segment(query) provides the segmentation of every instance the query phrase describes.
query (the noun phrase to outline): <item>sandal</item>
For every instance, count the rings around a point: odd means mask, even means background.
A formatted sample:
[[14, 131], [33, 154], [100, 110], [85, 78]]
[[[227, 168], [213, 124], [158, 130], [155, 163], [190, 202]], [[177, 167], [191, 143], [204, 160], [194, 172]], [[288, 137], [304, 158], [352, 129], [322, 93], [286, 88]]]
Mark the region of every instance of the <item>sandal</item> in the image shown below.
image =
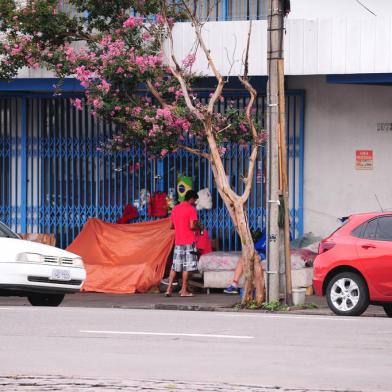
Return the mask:
[[180, 294], [180, 297], [191, 297], [195, 296], [191, 293], [188, 293], [184, 295], [182, 294]]

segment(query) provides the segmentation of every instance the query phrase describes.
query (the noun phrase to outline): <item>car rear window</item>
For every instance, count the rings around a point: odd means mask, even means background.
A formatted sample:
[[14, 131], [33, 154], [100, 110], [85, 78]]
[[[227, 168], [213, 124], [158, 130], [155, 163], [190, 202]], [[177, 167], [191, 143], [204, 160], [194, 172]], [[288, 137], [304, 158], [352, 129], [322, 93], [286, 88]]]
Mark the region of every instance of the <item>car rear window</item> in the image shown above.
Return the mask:
[[352, 231], [352, 235], [359, 238], [374, 240], [385, 241], [392, 241], [392, 216], [381, 216], [372, 219], [362, 224]]
[[0, 238], [17, 238], [19, 237], [4, 225], [1, 222], [0, 225]]

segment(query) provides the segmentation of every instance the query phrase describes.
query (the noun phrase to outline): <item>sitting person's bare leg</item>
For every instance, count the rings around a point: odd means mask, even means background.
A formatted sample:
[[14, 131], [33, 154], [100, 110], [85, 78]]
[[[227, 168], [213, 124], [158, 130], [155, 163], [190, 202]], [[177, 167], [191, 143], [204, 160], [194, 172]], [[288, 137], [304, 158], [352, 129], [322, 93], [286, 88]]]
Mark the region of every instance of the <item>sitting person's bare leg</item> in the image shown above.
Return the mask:
[[236, 268], [234, 272], [234, 275], [232, 283], [224, 290], [224, 293], [229, 294], [238, 294], [238, 287], [239, 281], [243, 271], [243, 262], [242, 258], [240, 258], [237, 263]]

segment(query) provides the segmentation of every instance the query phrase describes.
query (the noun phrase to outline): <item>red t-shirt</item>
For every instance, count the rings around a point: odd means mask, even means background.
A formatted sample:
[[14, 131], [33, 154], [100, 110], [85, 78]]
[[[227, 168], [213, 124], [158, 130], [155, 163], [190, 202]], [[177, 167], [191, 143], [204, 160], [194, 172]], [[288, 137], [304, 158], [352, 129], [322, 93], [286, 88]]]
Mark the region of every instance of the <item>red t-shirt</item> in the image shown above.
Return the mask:
[[196, 239], [194, 231], [190, 227], [192, 221], [197, 221], [197, 212], [195, 208], [187, 202], [184, 201], [174, 207], [171, 214], [171, 220], [174, 226], [175, 230], [175, 245], [189, 245], [194, 244]]

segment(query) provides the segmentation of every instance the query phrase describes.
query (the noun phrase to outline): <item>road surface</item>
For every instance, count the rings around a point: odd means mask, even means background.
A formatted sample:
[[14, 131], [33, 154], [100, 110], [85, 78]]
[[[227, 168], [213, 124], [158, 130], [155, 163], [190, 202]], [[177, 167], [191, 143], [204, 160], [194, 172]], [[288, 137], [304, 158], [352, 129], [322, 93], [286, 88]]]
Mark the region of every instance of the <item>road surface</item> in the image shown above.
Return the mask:
[[47, 391], [51, 390], [74, 391], [85, 390], [96, 391], [142, 390], [209, 391], [273, 391], [273, 387], [317, 391], [325, 390], [390, 391], [392, 387], [392, 320], [385, 318], [346, 318], [342, 317], [231, 313], [85, 308], [4, 307], [0, 308], [0, 391]]

